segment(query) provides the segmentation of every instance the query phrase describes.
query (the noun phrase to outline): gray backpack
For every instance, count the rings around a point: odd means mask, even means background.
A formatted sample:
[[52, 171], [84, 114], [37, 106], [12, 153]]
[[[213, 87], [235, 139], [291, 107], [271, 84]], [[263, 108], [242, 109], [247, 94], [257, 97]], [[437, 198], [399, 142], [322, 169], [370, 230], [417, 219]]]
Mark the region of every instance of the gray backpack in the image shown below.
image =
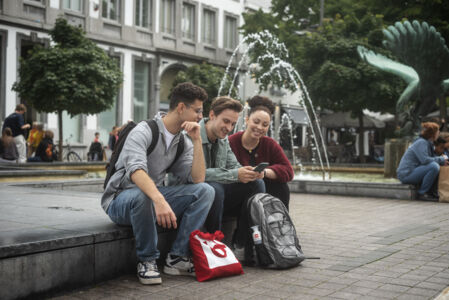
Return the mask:
[[286, 208], [282, 202], [278, 199], [269, 194], [263, 193], [258, 193], [250, 198], [247, 203], [248, 220], [250, 231], [252, 226], [258, 225], [262, 241], [262, 243], [254, 245], [257, 256], [257, 264], [268, 268], [283, 269], [296, 266], [302, 262], [305, 258], [300, 246], [296, 231], [291, 219]]

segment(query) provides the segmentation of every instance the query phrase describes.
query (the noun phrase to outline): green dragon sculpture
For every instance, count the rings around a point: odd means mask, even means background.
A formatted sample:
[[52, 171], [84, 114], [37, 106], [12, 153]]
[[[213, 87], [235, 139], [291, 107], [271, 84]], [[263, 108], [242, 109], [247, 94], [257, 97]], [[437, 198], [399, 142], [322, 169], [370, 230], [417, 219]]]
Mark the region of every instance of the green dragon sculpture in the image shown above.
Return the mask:
[[397, 22], [383, 31], [384, 37], [383, 45], [388, 49], [398, 58], [398, 62], [360, 46], [357, 48], [359, 56], [369, 64], [384, 71], [398, 76], [406, 82], [407, 86], [398, 100], [396, 106], [396, 110], [404, 121], [399, 135], [413, 135], [420, 127], [421, 118], [436, 109], [436, 99], [446, 94], [449, 89], [449, 50], [442, 35], [425, 22], [420, 23], [416, 20], [411, 23], [407, 21], [403, 23]]

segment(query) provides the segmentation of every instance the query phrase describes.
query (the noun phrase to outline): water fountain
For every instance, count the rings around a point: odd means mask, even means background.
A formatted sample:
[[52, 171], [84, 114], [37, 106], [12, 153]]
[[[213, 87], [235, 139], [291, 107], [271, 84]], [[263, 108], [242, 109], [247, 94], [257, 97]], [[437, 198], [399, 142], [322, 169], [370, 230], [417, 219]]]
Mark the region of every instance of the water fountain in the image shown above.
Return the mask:
[[[230, 59], [219, 88], [218, 95], [222, 95], [222, 90], [226, 82], [226, 75], [230, 73], [231, 67], [236, 57], [239, 50], [245, 45], [247, 46], [242, 55], [238, 63], [227, 95], [231, 95], [231, 90], [234, 85], [240, 70], [253, 49], [257, 49], [262, 50], [262, 54], [257, 56], [256, 62], [250, 66], [243, 76], [246, 76], [249, 72], [254, 73], [256, 69], [264, 70], [262, 75], [255, 79], [257, 83], [274, 83], [281, 87], [287, 88], [293, 92], [299, 91], [300, 96], [297, 102], [304, 108], [311, 132], [312, 150], [317, 155], [320, 166], [323, 173], [323, 180], [327, 175], [330, 180], [330, 173], [326, 172], [324, 164], [325, 162], [328, 171], [330, 169], [326, 146], [320, 127], [319, 121], [304, 82], [298, 72], [294, 69], [292, 65], [285, 60], [288, 56], [288, 52], [284, 44], [279, 42], [277, 38], [267, 31], [248, 35], [243, 39], [235, 49]], [[292, 148], [293, 164], [297, 165], [295, 153], [293, 147], [293, 135], [291, 122], [286, 120], [290, 117], [285, 113], [280, 122], [288, 123]], [[324, 155], [324, 163], [319, 146], [321, 144]], [[313, 120], [309, 114], [309, 109], [312, 114]], [[245, 112], [242, 116], [242, 120], [244, 120]], [[241, 84], [239, 82], [237, 89]]]

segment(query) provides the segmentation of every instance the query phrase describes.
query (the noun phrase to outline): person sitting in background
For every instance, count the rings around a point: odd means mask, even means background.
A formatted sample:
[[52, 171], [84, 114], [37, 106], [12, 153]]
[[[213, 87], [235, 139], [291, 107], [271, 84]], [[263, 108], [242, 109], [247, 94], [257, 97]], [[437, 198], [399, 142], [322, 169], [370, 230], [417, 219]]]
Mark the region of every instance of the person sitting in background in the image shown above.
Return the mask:
[[18, 150], [13, 137], [12, 134], [12, 130], [8, 127], [7, 127], [2, 131], [2, 136], [0, 140], [0, 162], [16, 162], [19, 156]]
[[[441, 137], [441, 134], [434, 142], [434, 150], [435, 156], [442, 156], [446, 155], [444, 153], [446, 149], [446, 145], [447, 143], [445, 139]], [[446, 159], [448, 159], [447, 155], [445, 158]]]
[[44, 133], [43, 129], [43, 125], [36, 122], [33, 122], [32, 128], [30, 132], [27, 140], [28, 148], [27, 156], [31, 158], [32, 155], [36, 150], [41, 141], [42, 141]]
[[435, 156], [433, 142], [439, 137], [439, 124], [432, 122], [421, 123], [422, 129], [420, 137], [412, 143], [403, 156], [397, 169], [397, 178], [404, 184], [408, 184], [419, 185], [418, 194], [418, 198], [422, 200], [434, 200], [438, 197], [438, 193], [432, 189], [439, 173], [440, 165], [449, 165], [448, 161], [442, 156]]
[[56, 155], [55, 146], [53, 142], [53, 139], [54, 135], [52, 131], [48, 130], [44, 132], [44, 135], [42, 140], [38, 146], [36, 150], [35, 156], [28, 158], [28, 162], [52, 162], [57, 159]]
[[119, 128], [117, 126], [113, 126], [112, 129], [113, 130], [109, 133], [108, 148], [112, 151], [113, 151], [115, 147], [115, 145], [118, 139], [118, 134]]
[[91, 161], [102, 161], [103, 159], [103, 146], [99, 139], [100, 135], [100, 133], [99, 132], [95, 132], [95, 137], [93, 142], [91, 143], [88, 154], [88, 159]]
[[266, 192], [281, 200], [288, 210], [289, 205], [290, 193], [287, 183], [293, 179], [294, 172], [292, 167], [282, 148], [274, 139], [266, 136], [271, 122], [271, 117], [274, 112], [275, 106], [269, 98], [260, 96], [256, 96], [247, 102], [250, 108], [246, 121], [246, 127], [245, 131], [241, 131], [234, 134], [229, 137], [229, 141], [231, 148], [240, 164], [243, 166], [255, 166], [262, 162], [268, 162], [269, 166], [264, 171], [264, 179]]
[[444, 151], [443, 154], [449, 157], [449, 132], [440, 132], [440, 137], [444, 139], [446, 142], [444, 147]]

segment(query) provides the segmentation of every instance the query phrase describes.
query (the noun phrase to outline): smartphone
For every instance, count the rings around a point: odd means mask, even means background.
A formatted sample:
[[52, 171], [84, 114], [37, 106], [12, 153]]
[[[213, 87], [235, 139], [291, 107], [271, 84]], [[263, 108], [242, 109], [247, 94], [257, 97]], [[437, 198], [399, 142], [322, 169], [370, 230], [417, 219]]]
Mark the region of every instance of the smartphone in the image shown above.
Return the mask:
[[269, 166], [269, 163], [265, 162], [263, 162], [259, 164], [253, 169], [253, 171], [261, 173], [259, 172], [261, 172], [267, 167]]

